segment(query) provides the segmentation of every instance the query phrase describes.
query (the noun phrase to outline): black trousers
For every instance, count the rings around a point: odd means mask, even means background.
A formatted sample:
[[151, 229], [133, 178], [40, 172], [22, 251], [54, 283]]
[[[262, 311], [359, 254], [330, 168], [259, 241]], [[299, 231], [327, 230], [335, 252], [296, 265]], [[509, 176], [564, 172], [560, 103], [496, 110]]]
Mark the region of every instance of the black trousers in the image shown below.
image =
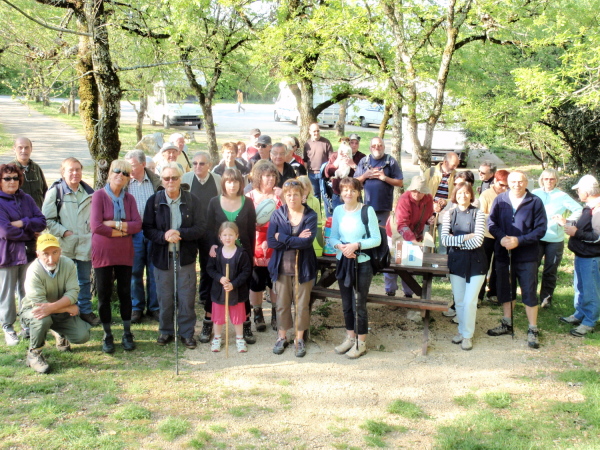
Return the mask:
[[111, 303], [112, 291], [115, 278], [117, 283], [117, 293], [119, 301], [121, 319], [124, 321], [130, 321], [132, 312], [131, 289], [132, 266], [120, 266], [108, 266], [94, 269], [97, 290], [99, 315], [102, 323], [111, 323], [112, 319], [110, 301]]

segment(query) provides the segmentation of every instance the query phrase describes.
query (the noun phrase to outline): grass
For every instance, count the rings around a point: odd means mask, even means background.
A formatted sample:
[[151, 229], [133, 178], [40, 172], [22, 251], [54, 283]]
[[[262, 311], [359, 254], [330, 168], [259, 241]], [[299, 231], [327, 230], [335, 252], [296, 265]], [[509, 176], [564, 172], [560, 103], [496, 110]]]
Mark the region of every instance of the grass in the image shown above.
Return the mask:
[[161, 421], [158, 425], [158, 430], [162, 437], [168, 441], [172, 441], [184, 435], [189, 431], [190, 427], [190, 422], [184, 419], [176, 417], [169, 417]]
[[13, 137], [8, 134], [7, 134], [2, 125], [1, 123], [0, 125], [0, 155], [3, 155], [12, 152], [13, 144]]
[[412, 403], [398, 399], [393, 401], [389, 406], [388, 404], [387, 413], [399, 415], [410, 419], [414, 419], [427, 418], [427, 416], [423, 410], [418, 406]]

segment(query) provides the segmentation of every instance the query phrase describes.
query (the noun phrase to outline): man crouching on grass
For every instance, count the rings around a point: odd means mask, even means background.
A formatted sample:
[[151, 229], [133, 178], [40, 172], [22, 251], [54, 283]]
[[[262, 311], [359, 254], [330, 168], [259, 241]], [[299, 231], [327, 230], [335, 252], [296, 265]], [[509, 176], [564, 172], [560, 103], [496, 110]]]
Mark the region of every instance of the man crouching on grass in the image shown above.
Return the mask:
[[60, 245], [56, 237], [46, 232], [38, 237], [36, 250], [37, 258], [27, 269], [25, 284], [25, 297], [23, 301], [22, 317], [24, 322], [30, 329], [30, 344], [26, 360], [27, 365], [39, 373], [48, 373], [50, 368], [42, 354], [42, 349], [45, 343], [45, 339], [48, 331], [52, 333], [56, 340], [56, 346], [59, 351], [70, 351], [70, 343], [81, 344], [89, 341], [91, 325], [80, 319], [77, 303], [79, 288], [76, 265], [72, 260], [61, 255]]

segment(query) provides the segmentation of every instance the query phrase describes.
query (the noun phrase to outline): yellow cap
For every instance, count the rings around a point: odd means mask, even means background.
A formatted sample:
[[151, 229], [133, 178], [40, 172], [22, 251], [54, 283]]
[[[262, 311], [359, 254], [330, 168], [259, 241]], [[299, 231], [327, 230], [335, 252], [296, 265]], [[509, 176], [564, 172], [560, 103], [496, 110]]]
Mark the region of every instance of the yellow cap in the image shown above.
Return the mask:
[[53, 235], [48, 233], [44, 233], [39, 236], [37, 240], [37, 245], [36, 247], [37, 251], [43, 251], [50, 247], [60, 247], [58, 239]]

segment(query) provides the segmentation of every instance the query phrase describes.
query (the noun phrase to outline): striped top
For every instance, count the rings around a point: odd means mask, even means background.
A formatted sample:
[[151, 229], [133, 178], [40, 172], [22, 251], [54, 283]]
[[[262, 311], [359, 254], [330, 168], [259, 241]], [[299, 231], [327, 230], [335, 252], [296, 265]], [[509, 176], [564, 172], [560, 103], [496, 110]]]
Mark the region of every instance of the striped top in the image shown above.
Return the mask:
[[464, 235], [453, 235], [451, 227], [451, 218], [454, 214], [450, 211], [445, 215], [443, 220], [441, 240], [444, 246], [449, 247], [456, 247], [465, 250], [472, 250], [482, 246], [485, 229], [485, 214], [477, 208], [470, 208], [464, 211], [462, 211], [457, 207], [455, 214], [471, 214], [470, 211], [476, 216], [474, 218], [475, 222], [473, 229], [474, 229], [474, 237], [466, 241], [464, 239]]

